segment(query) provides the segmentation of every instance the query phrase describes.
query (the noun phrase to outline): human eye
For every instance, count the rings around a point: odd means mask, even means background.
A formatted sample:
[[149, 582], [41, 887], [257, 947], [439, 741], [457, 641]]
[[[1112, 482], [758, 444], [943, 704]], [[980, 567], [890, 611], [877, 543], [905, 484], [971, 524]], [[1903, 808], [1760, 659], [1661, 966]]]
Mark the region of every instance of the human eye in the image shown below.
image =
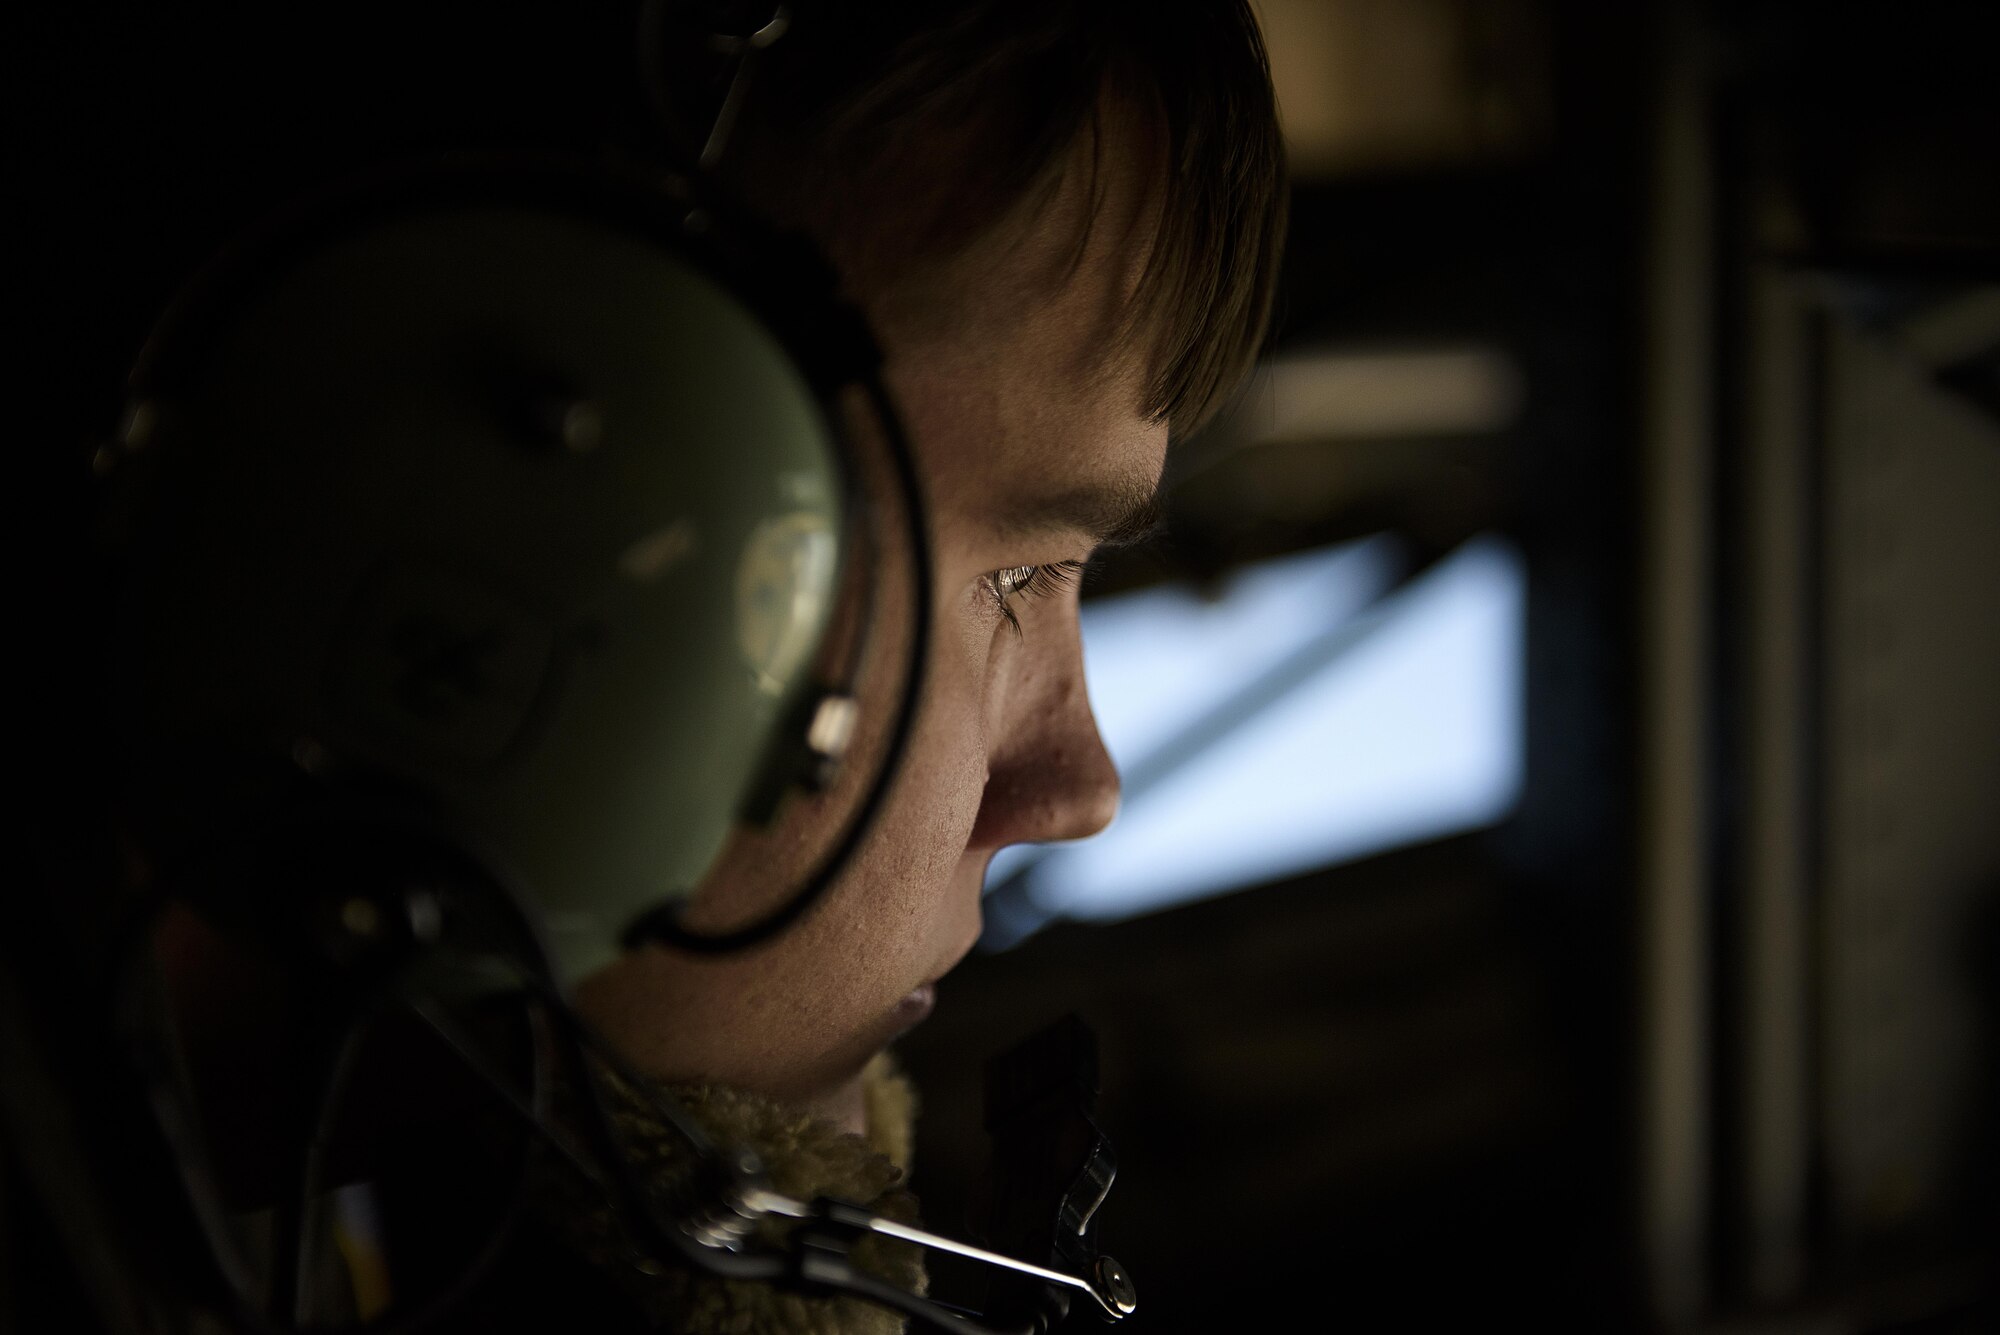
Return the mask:
[[1010, 567], [991, 572], [982, 578], [1001, 615], [1019, 637], [1021, 628], [1016, 609], [1018, 600], [1025, 600], [1048, 595], [1073, 585], [1082, 574], [1085, 562], [1073, 560], [1047, 564]]

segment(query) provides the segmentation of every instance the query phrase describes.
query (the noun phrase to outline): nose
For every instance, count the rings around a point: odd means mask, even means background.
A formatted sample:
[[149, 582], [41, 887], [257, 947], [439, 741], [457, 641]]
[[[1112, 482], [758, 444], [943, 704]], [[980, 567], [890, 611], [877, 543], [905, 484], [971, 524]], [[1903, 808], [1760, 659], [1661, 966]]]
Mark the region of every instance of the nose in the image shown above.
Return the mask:
[[1004, 699], [997, 701], [989, 734], [988, 779], [970, 843], [974, 848], [998, 848], [1008, 844], [1079, 839], [1103, 830], [1117, 814], [1120, 790], [1119, 775], [1105, 747], [1092, 712], [1084, 678], [1080, 634], [1073, 613], [1063, 623], [1031, 626], [1026, 641], [1015, 645], [1018, 656], [1004, 684]]

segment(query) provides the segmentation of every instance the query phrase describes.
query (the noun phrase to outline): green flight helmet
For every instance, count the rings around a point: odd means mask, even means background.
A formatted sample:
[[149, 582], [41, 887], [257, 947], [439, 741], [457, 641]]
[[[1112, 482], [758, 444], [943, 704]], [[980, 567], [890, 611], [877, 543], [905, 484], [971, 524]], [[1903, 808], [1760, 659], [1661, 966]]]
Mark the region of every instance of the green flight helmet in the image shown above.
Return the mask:
[[[127, 802], [162, 857], [192, 857], [278, 811], [299, 783], [380, 793], [497, 869], [535, 908], [562, 982], [610, 960], [637, 922], [670, 923], [738, 827], [772, 821], [788, 789], [821, 781], [853, 731], [855, 634], [829, 632], [868, 616], [872, 562], [884, 551], [838, 396], [843, 385], [873, 384], [873, 343], [805, 250], [750, 243], [682, 195], [563, 174], [465, 173], [361, 192], [248, 246], [171, 316], [136, 376], [113, 525], [123, 557], [113, 633]], [[898, 452], [905, 529], [922, 548], [912, 472]], [[898, 441], [885, 394], [872, 395], [887, 430], [860, 434]], [[902, 665], [902, 724], [914, 694], [913, 662]]]

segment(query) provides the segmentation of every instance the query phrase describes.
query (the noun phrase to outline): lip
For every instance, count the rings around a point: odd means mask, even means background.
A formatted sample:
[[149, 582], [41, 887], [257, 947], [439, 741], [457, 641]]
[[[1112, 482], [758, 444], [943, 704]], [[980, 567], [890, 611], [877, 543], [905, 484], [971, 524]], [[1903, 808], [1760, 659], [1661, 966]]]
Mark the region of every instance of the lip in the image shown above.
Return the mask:
[[978, 934], [976, 930], [951, 956], [948, 962], [928, 980], [918, 985], [894, 1004], [890, 1014], [897, 1036], [901, 1035], [914, 1028], [930, 1016], [935, 1008], [937, 983], [950, 972], [977, 946]]
[[899, 1034], [912, 1029], [929, 1017], [936, 1005], [936, 988], [934, 983], [926, 982], [913, 989], [895, 1005], [893, 1016]]

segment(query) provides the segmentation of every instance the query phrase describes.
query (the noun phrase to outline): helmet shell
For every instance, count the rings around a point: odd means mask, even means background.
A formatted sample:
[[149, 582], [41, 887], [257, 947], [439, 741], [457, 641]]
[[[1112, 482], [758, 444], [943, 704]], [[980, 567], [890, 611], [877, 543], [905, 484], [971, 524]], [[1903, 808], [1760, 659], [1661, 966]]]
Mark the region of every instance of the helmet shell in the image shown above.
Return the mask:
[[738, 817], [780, 722], [799, 714], [838, 592], [847, 510], [840, 438], [813, 383], [758, 311], [679, 245], [588, 213], [528, 202], [474, 200], [377, 215], [325, 235], [242, 287], [148, 410], [159, 417], [114, 625], [130, 805], [149, 810], [170, 845], [220, 836], [264, 800], [254, 775], [294, 759], [397, 793], [528, 891], [563, 973], [573, 979], [613, 955], [619, 929], [644, 910], [692, 892]]

